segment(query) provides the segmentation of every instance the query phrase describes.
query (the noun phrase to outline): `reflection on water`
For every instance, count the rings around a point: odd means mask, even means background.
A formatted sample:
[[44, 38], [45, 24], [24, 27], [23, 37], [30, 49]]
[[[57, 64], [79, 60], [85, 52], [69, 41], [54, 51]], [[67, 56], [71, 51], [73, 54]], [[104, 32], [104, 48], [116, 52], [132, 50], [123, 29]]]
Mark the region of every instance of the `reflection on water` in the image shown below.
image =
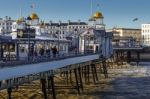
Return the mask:
[[104, 88], [99, 87], [99, 90], [97, 87], [98, 90], [92, 93], [95, 93], [96, 99], [129, 99], [150, 99], [150, 63], [140, 63], [140, 65], [138, 67], [132, 64], [132, 66], [128, 66], [128, 68], [126, 69], [113, 69], [109, 71], [110, 75], [110, 77], [107, 83], [104, 84], [106, 84]]

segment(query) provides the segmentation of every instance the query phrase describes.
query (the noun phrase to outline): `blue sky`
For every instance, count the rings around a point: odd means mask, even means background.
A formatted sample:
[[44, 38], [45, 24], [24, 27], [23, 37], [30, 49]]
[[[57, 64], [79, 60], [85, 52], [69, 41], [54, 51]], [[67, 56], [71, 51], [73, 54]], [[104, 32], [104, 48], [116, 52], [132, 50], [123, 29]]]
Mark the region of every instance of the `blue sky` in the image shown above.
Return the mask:
[[[81, 19], [81, 21], [87, 21], [90, 16], [91, 9], [90, 4], [91, 0], [1, 0], [0, 7], [0, 17], [9, 16], [10, 16], [14, 19], [18, 18], [20, 16], [19, 11], [20, 13], [20, 8], [22, 8], [22, 15], [26, 17], [27, 16], [31, 13], [30, 5], [32, 4], [36, 4], [35, 5], [34, 11], [39, 15], [40, 19], [47, 21], [52, 20], [56, 22], [57, 22], [60, 20], [64, 21], [71, 20], [76, 21], [79, 19]], [[115, 26], [120, 27], [136, 28], [140, 28], [141, 24], [144, 23], [149, 23], [150, 21], [150, 11], [149, 13], [150, 8], [149, 3], [150, 5], [150, 0], [93, 0], [94, 4], [92, 5], [94, 6], [93, 9], [95, 11], [100, 10], [103, 14], [105, 23], [107, 28], [111, 28]], [[139, 20], [135, 22], [131, 21], [136, 17], [140, 19]], [[97, 7], [97, 5], [98, 4], [101, 6]]]

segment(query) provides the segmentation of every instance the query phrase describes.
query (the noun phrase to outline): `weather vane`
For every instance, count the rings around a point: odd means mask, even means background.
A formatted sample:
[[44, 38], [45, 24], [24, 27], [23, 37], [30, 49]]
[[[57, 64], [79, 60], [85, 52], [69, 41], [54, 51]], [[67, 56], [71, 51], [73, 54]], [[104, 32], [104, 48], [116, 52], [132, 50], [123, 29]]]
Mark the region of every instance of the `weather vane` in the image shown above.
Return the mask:
[[31, 4], [30, 9], [31, 7], [31, 13], [33, 13], [35, 6], [35, 4]]

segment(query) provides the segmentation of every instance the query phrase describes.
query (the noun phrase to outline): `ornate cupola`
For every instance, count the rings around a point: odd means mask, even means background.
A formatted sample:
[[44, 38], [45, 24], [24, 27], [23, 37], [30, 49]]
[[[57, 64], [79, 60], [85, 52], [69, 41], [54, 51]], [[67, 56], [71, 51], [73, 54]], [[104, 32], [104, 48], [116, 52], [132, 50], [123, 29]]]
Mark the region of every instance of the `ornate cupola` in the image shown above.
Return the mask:
[[32, 14], [28, 16], [27, 19], [29, 24], [31, 25], [35, 25], [39, 24], [39, 18], [37, 14], [35, 13], [30, 13]]
[[39, 19], [38, 15], [36, 13], [32, 13], [30, 16], [31, 20], [35, 20]]
[[105, 24], [104, 26], [103, 20], [104, 18], [102, 13], [97, 11], [98, 12], [95, 12], [89, 20], [89, 26], [98, 30], [99, 28], [101, 30], [105, 29]]

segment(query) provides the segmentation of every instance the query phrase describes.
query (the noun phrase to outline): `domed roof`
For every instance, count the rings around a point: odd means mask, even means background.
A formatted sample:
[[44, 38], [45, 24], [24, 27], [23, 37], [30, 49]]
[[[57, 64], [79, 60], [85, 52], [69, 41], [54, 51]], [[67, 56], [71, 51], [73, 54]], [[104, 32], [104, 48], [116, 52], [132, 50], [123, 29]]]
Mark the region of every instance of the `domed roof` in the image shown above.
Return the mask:
[[92, 16], [96, 19], [100, 19], [104, 17], [103, 16], [101, 12], [97, 12]]
[[38, 15], [36, 13], [32, 13], [30, 16], [30, 17], [32, 20], [37, 19], [39, 19]]
[[22, 17], [21, 17], [15, 21], [18, 23], [24, 22], [24, 18]]
[[28, 15], [27, 20], [32, 20], [30, 16], [29, 17]]
[[90, 17], [89, 21], [96, 21], [95, 18], [96, 17], [91, 16], [93, 17]]

